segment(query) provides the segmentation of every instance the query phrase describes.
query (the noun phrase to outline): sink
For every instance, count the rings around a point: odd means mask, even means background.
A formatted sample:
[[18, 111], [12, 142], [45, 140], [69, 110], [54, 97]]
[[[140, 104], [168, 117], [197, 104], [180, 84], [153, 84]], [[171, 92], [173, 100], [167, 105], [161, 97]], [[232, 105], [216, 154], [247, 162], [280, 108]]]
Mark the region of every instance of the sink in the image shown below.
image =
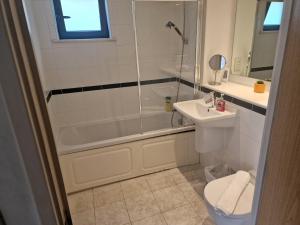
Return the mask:
[[221, 127], [219, 128], [226, 127], [230, 127], [234, 126], [234, 123], [236, 115], [236, 110], [233, 109], [231, 110], [226, 109], [224, 112], [217, 111], [215, 108], [210, 108], [211, 104], [207, 104], [201, 99], [196, 99], [198, 100], [193, 100], [175, 103], [174, 104], [174, 108], [180, 113], [186, 117], [192, 120], [197, 125], [201, 127]]
[[206, 104], [202, 98], [197, 100], [193, 100], [175, 103], [174, 104], [174, 108], [180, 113], [186, 117], [192, 120], [195, 124], [195, 150], [200, 153], [205, 153], [215, 151], [219, 151], [223, 150], [226, 145], [226, 132], [230, 132], [229, 129], [235, 126], [235, 119], [237, 112], [235, 109], [231, 109], [230, 107], [226, 107], [226, 110], [223, 112], [218, 111], [214, 108], [210, 108], [211, 104]]

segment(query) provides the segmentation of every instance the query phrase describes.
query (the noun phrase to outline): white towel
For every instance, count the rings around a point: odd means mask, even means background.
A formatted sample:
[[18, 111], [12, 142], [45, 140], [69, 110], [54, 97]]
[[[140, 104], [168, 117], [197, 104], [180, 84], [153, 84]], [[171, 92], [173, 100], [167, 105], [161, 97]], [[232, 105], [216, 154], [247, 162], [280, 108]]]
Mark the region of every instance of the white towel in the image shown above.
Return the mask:
[[227, 215], [231, 215], [234, 211], [240, 197], [246, 187], [250, 181], [250, 175], [248, 172], [242, 171], [238, 171], [235, 175], [231, 182], [225, 190], [218, 201], [216, 205], [216, 208], [220, 209], [222, 211]]

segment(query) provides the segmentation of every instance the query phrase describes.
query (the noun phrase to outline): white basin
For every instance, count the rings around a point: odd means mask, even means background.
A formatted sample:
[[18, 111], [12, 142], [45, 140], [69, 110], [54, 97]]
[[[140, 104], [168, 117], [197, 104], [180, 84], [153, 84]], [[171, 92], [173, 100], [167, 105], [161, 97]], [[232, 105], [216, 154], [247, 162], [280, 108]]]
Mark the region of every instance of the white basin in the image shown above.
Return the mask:
[[215, 108], [210, 108], [211, 104], [207, 104], [201, 99], [196, 99], [198, 100], [193, 100], [175, 103], [174, 104], [174, 108], [183, 115], [188, 118], [192, 120], [197, 125], [203, 127], [230, 127], [234, 126], [234, 123], [236, 115], [236, 110], [233, 109], [231, 110], [226, 109], [224, 112], [217, 111]]

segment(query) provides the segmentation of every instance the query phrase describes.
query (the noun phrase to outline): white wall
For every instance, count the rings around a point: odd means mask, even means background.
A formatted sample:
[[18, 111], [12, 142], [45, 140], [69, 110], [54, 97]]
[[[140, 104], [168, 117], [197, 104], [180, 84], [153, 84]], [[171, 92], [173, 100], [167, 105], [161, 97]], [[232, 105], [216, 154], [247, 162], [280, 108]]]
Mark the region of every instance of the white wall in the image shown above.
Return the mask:
[[127, 0], [114, 0], [108, 1], [112, 35], [113, 39], [111, 40], [70, 41], [62, 42], [54, 42], [58, 39], [57, 35], [56, 26], [53, 9], [52, 0], [31, 0], [31, 3], [37, 25], [38, 37], [40, 41], [41, 45], [42, 58], [47, 87], [49, 90], [54, 89], [67, 88], [90, 85], [130, 81], [136, 80], [137, 75], [136, 71], [133, 30], [131, 11], [131, 1]]
[[34, 17], [34, 14], [31, 0], [23, 0], [23, 4], [26, 18], [27, 24], [29, 30], [30, 38], [31, 38], [35, 56], [37, 65], [40, 73], [40, 78], [45, 95], [46, 93], [47, 87], [45, 79], [44, 69], [42, 59], [42, 52], [39, 38], [38, 37], [37, 24]]
[[[241, 169], [248, 170], [257, 168], [263, 129], [264, 125], [265, 116], [239, 106], [232, 105], [239, 110], [239, 115], [236, 121], [234, 128], [228, 130], [224, 142], [228, 144], [223, 151], [201, 154], [200, 159], [202, 164], [206, 165], [223, 162], [229, 165], [235, 169]], [[222, 1], [214, 0], [207, 0], [206, 13], [205, 35], [204, 58], [204, 69], [202, 82], [205, 83], [212, 79], [214, 74], [212, 70], [210, 70], [208, 63], [211, 56], [215, 54], [221, 54], [225, 56], [228, 62], [227, 68], [230, 68], [231, 64], [233, 40], [234, 40], [235, 17], [236, 9], [236, 0], [226, 0]]]
[[[108, 0], [108, 6], [111, 29], [112, 39], [106, 40], [72, 41], [58, 42], [54, 41], [58, 39], [53, 11], [52, 0], [27, 0], [31, 6], [34, 15], [33, 19], [29, 20], [33, 27], [36, 25], [38, 40], [41, 46], [41, 51], [47, 87], [49, 89], [56, 89], [110, 83], [133, 81], [137, 81], [136, 59], [134, 41], [133, 22], [131, 6], [131, 0]], [[182, 4], [177, 4], [170, 2], [137, 2], [136, 7], [136, 12], [138, 39], [141, 62], [141, 72], [144, 79], [152, 79], [166, 77], [166, 74], [160, 71], [160, 67], [165, 64], [174, 64], [176, 57], [180, 52], [180, 38], [176, 35], [175, 31], [167, 29], [165, 25], [170, 19], [182, 28], [182, 21], [183, 9]], [[196, 26], [196, 18], [194, 18], [194, 23]], [[190, 44], [195, 44], [192, 40]]]
[[244, 170], [257, 169], [260, 152], [260, 149], [263, 131], [265, 119], [265, 116], [244, 108], [236, 105], [233, 107], [237, 108], [239, 113], [235, 127], [227, 134], [226, 140], [228, 141], [228, 145], [225, 151], [224, 159], [223, 160], [237, 170], [239, 168]]
[[204, 55], [203, 78], [202, 77], [203, 83], [207, 83], [209, 81], [213, 79], [214, 73], [209, 67], [209, 61], [212, 56], [216, 54], [221, 54], [225, 56], [227, 60], [227, 67], [230, 67], [232, 51], [233, 35], [234, 31], [235, 17], [235, 12], [236, 0], [207, 0], [206, 11], [205, 37]]
[[[45, 78], [45, 89], [48, 90], [126, 82], [137, 81], [137, 72], [131, 0], [108, 0], [108, 12], [111, 28], [111, 39], [104, 40], [58, 41], [53, 9], [52, 0], [26, 0], [28, 5], [32, 8], [32, 17], [27, 21], [35, 32], [32, 39], [35, 44], [40, 46], [36, 51], [41, 53], [36, 57], [41, 60], [44, 66], [39, 70]], [[181, 48], [181, 42], [175, 31], [166, 28], [165, 25], [170, 19], [182, 28], [183, 5], [173, 2], [137, 2], [136, 7], [136, 13], [141, 75], [141, 80], [158, 79], [172, 77], [169, 73], [164, 72], [161, 68], [166, 65], [175, 67]], [[114, 89], [52, 96], [49, 104], [49, 109], [54, 126], [61, 126], [111, 118], [118, 118], [131, 115], [137, 115], [139, 111], [138, 87], [127, 87]], [[153, 108], [163, 110], [165, 96], [159, 96], [154, 89], [161, 86], [171, 90], [173, 96], [176, 83], [166, 83], [159, 85], [150, 85], [142, 87], [142, 100], [145, 110]], [[193, 22], [185, 24], [194, 24], [194, 28], [187, 27], [189, 42], [189, 49], [195, 49], [195, 37], [189, 37], [196, 29], [196, 18], [192, 18], [195, 14], [197, 8], [189, 7], [189, 21]], [[194, 56], [194, 52], [186, 50], [189, 54]], [[194, 90], [189, 90], [191, 96]], [[191, 64], [192, 60], [186, 60]]]
[[201, 154], [200, 159], [201, 163], [206, 166], [220, 163], [224, 163], [228, 165], [232, 168], [236, 170], [242, 169], [248, 171], [248, 170], [257, 169], [260, 152], [263, 131], [265, 119], [265, 116], [255, 112], [231, 103], [227, 102], [226, 104], [230, 105], [238, 110], [238, 115], [234, 127], [226, 130], [224, 139], [225, 147], [223, 150]]

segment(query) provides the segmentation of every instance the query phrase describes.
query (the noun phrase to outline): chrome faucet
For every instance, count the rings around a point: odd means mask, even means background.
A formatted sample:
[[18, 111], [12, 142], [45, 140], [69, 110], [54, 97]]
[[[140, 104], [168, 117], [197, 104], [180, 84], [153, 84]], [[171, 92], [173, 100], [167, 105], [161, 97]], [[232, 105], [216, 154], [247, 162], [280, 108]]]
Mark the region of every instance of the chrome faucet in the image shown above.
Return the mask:
[[215, 106], [215, 93], [213, 90], [212, 92], [205, 94], [205, 97], [204, 95], [203, 99], [206, 104], [212, 103], [210, 104], [212, 105], [207, 108], [214, 108]]

